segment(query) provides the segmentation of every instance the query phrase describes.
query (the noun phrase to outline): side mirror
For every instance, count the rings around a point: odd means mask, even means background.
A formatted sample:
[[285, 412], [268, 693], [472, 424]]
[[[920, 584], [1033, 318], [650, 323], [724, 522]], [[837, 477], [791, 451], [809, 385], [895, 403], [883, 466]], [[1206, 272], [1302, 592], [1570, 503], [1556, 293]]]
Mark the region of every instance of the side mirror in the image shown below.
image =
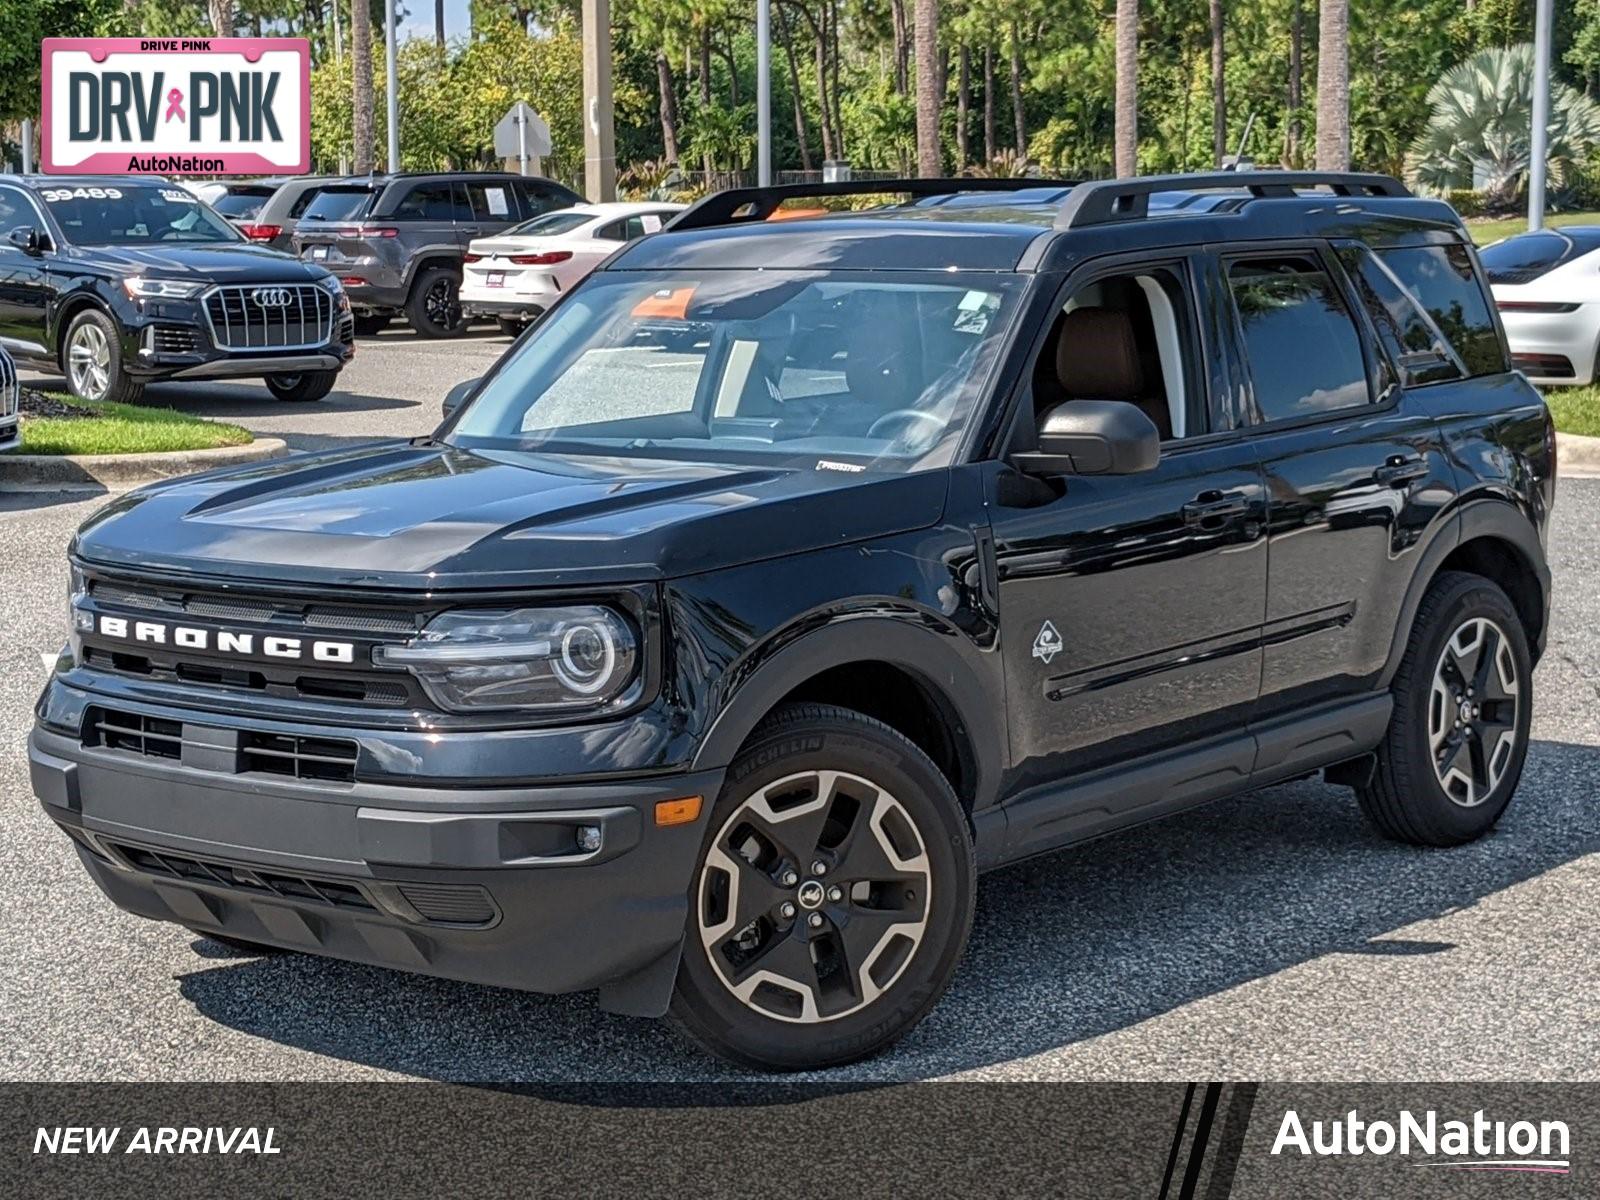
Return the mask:
[[482, 377], [477, 377], [462, 382], [450, 389], [442, 403], [442, 416], [448, 420], [465, 403], [471, 398], [482, 381]]
[[1040, 422], [1037, 451], [1013, 454], [1013, 465], [1030, 475], [1091, 474], [1122, 475], [1152, 470], [1158, 463], [1160, 451], [1160, 433], [1149, 417], [1135, 405], [1124, 401], [1076, 400], [1061, 404], [1047, 412]]
[[48, 236], [35, 228], [27, 226], [20, 226], [10, 231], [8, 241], [14, 247], [32, 256], [38, 256], [50, 247]]

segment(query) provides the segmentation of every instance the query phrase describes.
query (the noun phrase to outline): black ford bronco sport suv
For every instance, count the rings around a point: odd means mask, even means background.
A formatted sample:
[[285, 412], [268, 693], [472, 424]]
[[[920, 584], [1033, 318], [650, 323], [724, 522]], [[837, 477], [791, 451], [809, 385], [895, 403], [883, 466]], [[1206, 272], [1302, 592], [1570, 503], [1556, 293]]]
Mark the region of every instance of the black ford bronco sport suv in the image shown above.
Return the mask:
[[[1351, 788], [1383, 835], [1443, 847], [1483, 835], [1509, 804], [1528, 752], [1533, 667], [1545, 640], [1551, 590], [1543, 543], [1555, 482], [1553, 427], [1540, 396], [1513, 370], [1470, 243], [1454, 211], [1382, 176], [1262, 173], [1072, 184], [930, 180], [723, 192], [620, 251], [521, 339], [436, 433], [168, 481], [116, 500], [84, 524], [71, 548], [71, 638], [40, 701], [30, 748], [34, 789], [97, 883], [119, 907], [223, 939], [551, 993], [596, 988], [607, 1010], [671, 1017], [698, 1042], [733, 1061], [778, 1069], [836, 1065], [885, 1048], [937, 1002], [969, 936], [976, 872], [1318, 769]], [[875, 210], [776, 222], [763, 219], [798, 196], [890, 191], [908, 198]]]
[[156, 177], [0, 176], [0, 345], [27, 367], [63, 374], [73, 395], [92, 401], [137, 402], [149, 382], [262, 377], [274, 398], [310, 402], [327, 396], [354, 351], [354, 321], [340, 282], [327, 270], [251, 243], [231, 224], [180, 186]]

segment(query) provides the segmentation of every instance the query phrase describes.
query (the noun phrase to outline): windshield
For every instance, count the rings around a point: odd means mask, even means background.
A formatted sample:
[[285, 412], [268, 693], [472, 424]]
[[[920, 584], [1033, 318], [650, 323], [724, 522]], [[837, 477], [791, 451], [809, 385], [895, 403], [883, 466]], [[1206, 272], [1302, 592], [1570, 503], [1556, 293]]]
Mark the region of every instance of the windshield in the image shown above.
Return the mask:
[[947, 464], [978, 400], [1022, 290], [1021, 276], [989, 274], [751, 271], [708, 271], [696, 273], [610, 272], [592, 276], [515, 350], [483, 387], [447, 437], [461, 446], [718, 462], [748, 462], [805, 469], [902, 471]]
[[1600, 227], [1545, 231], [1511, 237], [1480, 250], [1480, 258], [1491, 281], [1496, 282], [1528, 281], [1576, 258], [1600, 249]]
[[597, 219], [595, 213], [579, 210], [569, 210], [544, 215], [525, 222], [510, 229], [503, 236], [555, 236], [572, 231], [591, 221]]
[[233, 243], [243, 240], [230, 224], [183, 188], [167, 185], [120, 183], [114, 186], [81, 186], [40, 189], [39, 193], [67, 240], [76, 245], [135, 245], [176, 242]]
[[351, 220], [364, 216], [370, 208], [376, 194], [372, 188], [326, 188], [319, 192], [306, 209], [302, 219], [309, 222]]

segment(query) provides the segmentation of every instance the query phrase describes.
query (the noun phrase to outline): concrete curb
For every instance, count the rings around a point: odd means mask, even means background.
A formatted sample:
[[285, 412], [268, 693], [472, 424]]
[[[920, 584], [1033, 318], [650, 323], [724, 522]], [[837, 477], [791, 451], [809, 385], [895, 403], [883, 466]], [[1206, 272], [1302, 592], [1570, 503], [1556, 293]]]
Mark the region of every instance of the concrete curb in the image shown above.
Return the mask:
[[278, 438], [257, 438], [249, 444], [191, 451], [102, 455], [0, 455], [0, 493], [82, 491], [99, 493], [125, 490], [147, 483], [221, 467], [245, 464], [280, 457], [288, 453], [287, 443]]
[[1600, 476], [1600, 437], [1588, 436], [1557, 432], [1557, 461], [1559, 474], [1583, 477]]

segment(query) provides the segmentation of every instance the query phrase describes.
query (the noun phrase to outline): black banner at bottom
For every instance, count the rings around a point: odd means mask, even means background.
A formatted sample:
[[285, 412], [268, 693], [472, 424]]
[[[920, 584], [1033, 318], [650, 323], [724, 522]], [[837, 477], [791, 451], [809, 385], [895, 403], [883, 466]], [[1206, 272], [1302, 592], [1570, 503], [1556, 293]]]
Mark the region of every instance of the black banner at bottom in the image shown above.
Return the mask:
[[399, 1084], [0, 1084], [0, 1196], [380, 1196], [385, 1197], [602, 1195], [789, 1198], [1012, 1196], [1221, 1200], [1225, 1197], [1559, 1197], [1600, 1195], [1600, 1085], [1424, 1084], [1147, 1084], [663, 1085], [514, 1088]]

